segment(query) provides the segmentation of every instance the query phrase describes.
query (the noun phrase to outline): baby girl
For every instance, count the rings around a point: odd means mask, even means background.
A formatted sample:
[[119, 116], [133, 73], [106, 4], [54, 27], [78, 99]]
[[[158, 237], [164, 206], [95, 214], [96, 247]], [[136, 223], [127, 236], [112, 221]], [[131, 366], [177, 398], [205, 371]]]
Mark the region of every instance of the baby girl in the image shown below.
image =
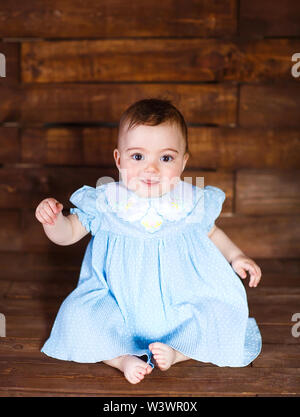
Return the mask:
[[246, 278], [248, 270], [250, 276], [249, 287], [257, 287], [261, 277], [260, 267], [242, 252], [215, 223], [221, 211], [226, 194], [219, 188], [212, 186], [199, 187], [180, 179], [189, 157], [187, 127], [181, 112], [168, 100], [152, 98], [135, 102], [122, 114], [119, 125], [117, 147], [112, 153], [121, 178], [119, 182], [102, 180], [95, 188], [85, 185], [71, 195], [70, 200], [75, 206], [67, 217], [62, 214], [63, 205], [54, 198], [46, 198], [36, 208], [36, 217], [42, 224], [47, 237], [57, 245], [72, 245], [91, 232], [91, 238], [86, 248], [77, 286], [61, 304], [49, 337], [41, 351], [54, 358], [78, 362], [103, 362], [122, 371], [129, 382], [136, 385], [157, 366], [161, 371], [167, 371], [173, 364], [190, 359], [222, 366], [245, 367], [257, 357], [261, 349], [261, 334], [254, 318], [249, 318], [246, 291], [239, 277]]

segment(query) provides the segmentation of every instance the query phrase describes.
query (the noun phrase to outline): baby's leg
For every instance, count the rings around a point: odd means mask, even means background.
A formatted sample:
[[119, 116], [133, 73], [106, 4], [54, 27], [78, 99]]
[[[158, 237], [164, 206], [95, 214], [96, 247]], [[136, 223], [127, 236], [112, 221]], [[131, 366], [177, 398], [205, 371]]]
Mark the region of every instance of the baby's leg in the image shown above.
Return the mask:
[[135, 384], [139, 382], [143, 379], [146, 374], [150, 374], [152, 370], [152, 367], [137, 357], [132, 355], [124, 355], [108, 360], [104, 360], [103, 362], [122, 371], [125, 377], [130, 383]]
[[191, 359], [180, 352], [165, 344], [160, 342], [150, 343], [149, 348], [153, 354], [155, 362], [160, 369], [160, 370], [165, 371], [170, 368], [170, 366], [174, 364], [179, 362], [184, 361]]

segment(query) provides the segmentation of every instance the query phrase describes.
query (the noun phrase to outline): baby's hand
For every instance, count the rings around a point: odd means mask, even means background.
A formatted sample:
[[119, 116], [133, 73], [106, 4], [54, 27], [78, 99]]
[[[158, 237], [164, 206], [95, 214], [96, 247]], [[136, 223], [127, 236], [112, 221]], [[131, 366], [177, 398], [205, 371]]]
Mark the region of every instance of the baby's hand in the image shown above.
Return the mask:
[[43, 224], [47, 224], [54, 225], [57, 219], [57, 217], [63, 209], [63, 205], [53, 198], [46, 198], [37, 206], [35, 214], [36, 218]]
[[249, 286], [252, 287], [256, 287], [258, 284], [261, 278], [261, 270], [259, 266], [251, 259], [247, 257], [244, 255], [239, 255], [231, 261], [231, 265], [235, 272], [244, 280], [247, 276], [247, 272], [245, 271], [249, 271], [250, 275], [250, 279]]

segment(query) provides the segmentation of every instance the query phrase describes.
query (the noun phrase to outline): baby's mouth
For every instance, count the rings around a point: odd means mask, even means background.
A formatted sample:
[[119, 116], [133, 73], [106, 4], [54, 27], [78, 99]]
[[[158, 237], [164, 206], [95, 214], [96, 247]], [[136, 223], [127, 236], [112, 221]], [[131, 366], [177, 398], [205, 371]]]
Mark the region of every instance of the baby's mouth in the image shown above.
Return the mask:
[[145, 184], [149, 186], [150, 186], [154, 185], [159, 184], [160, 181], [158, 180], [142, 179], [141, 181]]

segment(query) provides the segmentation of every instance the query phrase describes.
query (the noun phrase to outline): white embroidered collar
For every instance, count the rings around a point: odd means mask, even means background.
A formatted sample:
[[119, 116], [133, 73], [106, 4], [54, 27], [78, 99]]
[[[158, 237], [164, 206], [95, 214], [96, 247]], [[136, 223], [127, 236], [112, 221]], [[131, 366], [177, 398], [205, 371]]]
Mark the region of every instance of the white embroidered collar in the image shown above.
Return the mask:
[[[189, 222], [193, 221], [193, 217], [189, 218], [188, 214], [194, 209], [196, 202], [199, 207], [199, 198], [203, 197], [203, 189], [191, 185], [191, 184], [181, 180], [172, 188], [172, 190], [159, 197], [149, 198], [140, 197], [134, 192], [126, 187], [122, 181], [118, 182], [111, 182], [96, 188], [104, 192], [98, 193], [96, 205], [99, 211], [112, 211], [119, 217], [124, 220], [131, 222], [140, 221], [141, 225], [149, 232], [154, 232], [160, 229], [164, 220], [175, 221], [185, 218]], [[199, 221], [199, 212], [197, 220]]]

